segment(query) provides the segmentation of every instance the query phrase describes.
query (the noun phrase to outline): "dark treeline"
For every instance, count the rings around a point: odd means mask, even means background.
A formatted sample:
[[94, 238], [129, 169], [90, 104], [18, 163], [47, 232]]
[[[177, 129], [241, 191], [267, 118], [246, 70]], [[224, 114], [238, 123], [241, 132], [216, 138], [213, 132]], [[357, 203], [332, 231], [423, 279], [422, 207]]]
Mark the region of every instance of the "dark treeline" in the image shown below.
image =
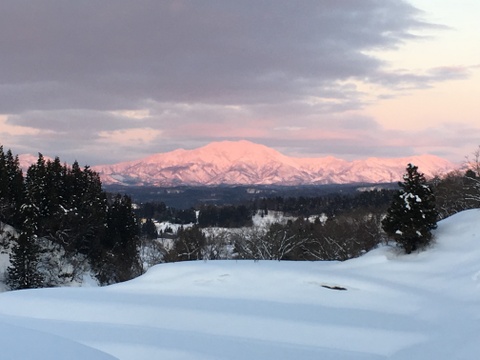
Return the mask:
[[395, 190], [380, 189], [378, 190], [357, 192], [356, 194], [331, 194], [314, 197], [279, 197], [260, 198], [249, 202], [236, 205], [202, 205], [196, 208], [178, 210], [167, 206], [161, 202], [154, 203], [148, 202], [140, 204], [136, 212], [139, 217], [159, 221], [166, 221], [179, 224], [196, 223], [200, 228], [213, 227], [238, 228], [252, 225], [252, 216], [258, 213], [265, 215], [270, 211], [282, 212], [285, 216], [306, 217], [324, 214], [329, 217], [335, 216], [347, 212], [351, 212], [359, 208], [370, 209], [383, 209], [390, 203]]
[[[350, 195], [328, 195], [310, 198], [302, 197], [280, 197], [264, 198], [238, 205], [202, 205], [198, 209], [182, 210], [193, 215], [198, 214], [193, 226], [183, 227], [175, 234], [170, 233], [166, 236], [174, 243], [169, 247], [160, 247], [159, 251], [163, 254], [161, 261], [177, 261], [207, 259], [223, 259], [234, 258], [238, 259], [301, 260], [343, 260], [358, 256], [385, 240], [385, 235], [381, 230], [381, 219], [391, 201], [394, 190], [372, 190]], [[161, 237], [166, 234], [156, 234], [153, 220], [174, 222], [178, 212], [160, 203], [153, 204], [145, 203], [137, 210], [139, 215], [157, 215], [157, 217], [144, 219], [142, 230], [143, 238], [154, 239], [157, 235]], [[255, 214], [265, 218], [270, 214], [266, 226], [254, 226], [252, 219]], [[276, 222], [275, 217], [279, 215], [292, 217], [292, 220]], [[207, 231], [211, 228], [235, 228], [236, 230]], [[152, 211], [147, 209], [159, 209], [162, 211]]]
[[211, 205], [205, 205], [200, 207], [199, 208], [198, 225], [203, 228], [208, 227], [215, 227], [238, 228], [252, 225], [252, 218], [253, 214], [252, 209], [244, 205], [240, 205], [236, 206], [232, 205], [219, 206]]
[[188, 209], [176, 209], [168, 206], [162, 202], [147, 202], [140, 205], [135, 211], [138, 217], [148, 219], [153, 219], [159, 221], [166, 221], [178, 224], [187, 224], [196, 222], [196, 216], [194, 208]]
[[[330, 194], [353, 194], [363, 185], [357, 184], [335, 184], [292, 186], [270, 185], [242, 185], [198, 186], [157, 187], [149, 186], [128, 186], [104, 184], [104, 188], [107, 192], [127, 194], [132, 198], [135, 203], [145, 203], [149, 202], [156, 203], [163, 202], [169, 207], [177, 209], [185, 209], [196, 208], [207, 204], [220, 206], [229, 205], [247, 204], [256, 199], [263, 198], [273, 198], [279, 196], [285, 198], [291, 197], [296, 198], [302, 197], [309, 198], [322, 196]], [[390, 184], [375, 184], [384, 188], [395, 188], [395, 184]], [[375, 186], [372, 184], [364, 184], [363, 186]]]
[[328, 216], [333, 216], [362, 207], [372, 209], [386, 206], [390, 203], [392, 196], [396, 190], [380, 189], [382, 190], [364, 191], [351, 194], [330, 194], [322, 196], [312, 197], [277, 197], [257, 199], [252, 204], [253, 209], [266, 211], [271, 210], [283, 212], [286, 216], [300, 216], [307, 217], [313, 215], [324, 214]]
[[[58, 158], [47, 160], [40, 154], [36, 163], [30, 166], [24, 176], [17, 157], [12, 155], [9, 149], [6, 153], [0, 145], [0, 222], [14, 227], [18, 236], [11, 236], [6, 243], [2, 244], [5, 250], [10, 250], [10, 264], [5, 279], [12, 289], [52, 286], [67, 279], [74, 280], [88, 265], [100, 282], [104, 284], [126, 280], [138, 275], [140, 271], [138, 252], [139, 232], [129, 196], [109, 195], [103, 191], [99, 176], [87, 166], [82, 169], [76, 161], [72, 166], [63, 165]], [[70, 261], [69, 267], [58, 263], [62, 260], [47, 257], [54, 250]]]

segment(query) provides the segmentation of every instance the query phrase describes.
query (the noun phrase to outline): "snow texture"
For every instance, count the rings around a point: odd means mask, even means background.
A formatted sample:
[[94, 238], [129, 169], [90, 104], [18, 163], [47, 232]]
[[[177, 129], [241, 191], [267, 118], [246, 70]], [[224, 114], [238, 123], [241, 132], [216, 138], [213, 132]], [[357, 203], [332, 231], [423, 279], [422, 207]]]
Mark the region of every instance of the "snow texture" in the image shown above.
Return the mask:
[[58, 288], [0, 293], [0, 345], [4, 359], [172, 359], [176, 360], [303, 359], [368, 360], [389, 359], [477, 359], [480, 348], [480, 209], [463, 212], [441, 221], [434, 233], [436, 242], [425, 251], [405, 255], [398, 248], [383, 246], [361, 257], [343, 262], [215, 261], [164, 264], [153, 267], [143, 276], [125, 283], [102, 288]]

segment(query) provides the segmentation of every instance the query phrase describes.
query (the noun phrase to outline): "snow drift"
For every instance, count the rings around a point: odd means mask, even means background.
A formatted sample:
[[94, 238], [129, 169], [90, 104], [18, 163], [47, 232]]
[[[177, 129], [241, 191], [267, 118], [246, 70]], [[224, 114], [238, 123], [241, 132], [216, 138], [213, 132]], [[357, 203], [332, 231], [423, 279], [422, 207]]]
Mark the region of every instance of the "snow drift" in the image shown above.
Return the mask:
[[[144, 275], [132, 281], [103, 288], [63, 288], [20, 291], [0, 294], [0, 326], [2, 346], [8, 345], [10, 358], [60, 359], [71, 358], [105, 359], [112, 358], [122, 359], [316, 359], [475, 359], [480, 351], [480, 210], [470, 210], [455, 215], [439, 223], [434, 244], [426, 251], [404, 256], [398, 248], [383, 246], [361, 257], [343, 262], [287, 262], [219, 261], [164, 264], [153, 267]], [[35, 349], [27, 350], [33, 342]]]

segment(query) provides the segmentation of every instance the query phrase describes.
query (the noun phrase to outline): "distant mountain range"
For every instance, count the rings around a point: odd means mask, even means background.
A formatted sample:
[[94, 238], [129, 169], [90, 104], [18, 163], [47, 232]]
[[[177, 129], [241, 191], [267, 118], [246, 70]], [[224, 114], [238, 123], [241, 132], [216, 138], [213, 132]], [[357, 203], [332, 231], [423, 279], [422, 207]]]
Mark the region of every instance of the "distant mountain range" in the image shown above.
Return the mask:
[[[38, 160], [39, 156], [38, 155], [28, 154], [20, 154], [19, 157], [18, 155], [19, 159], [20, 166], [24, 174], [25, 175], [28, 169], [32, 164], [36, 164]], [[46, 161], [50, 160], [51, 162], [53, 159], [47, 156], [43, 156], [45, 160]]]
[[400, 181], [408, 163], [413, 163], [428, 177], [447, 172], [457, 168], [456, 165], [444, 159], [431, 155], [425, 155], [400, 158], [369, 158], [365, 160], [347, 161], [333, 157], [315, 158], [298, 158], [286, 156], [271, 148], [247, 141], [224, 141], [212, 143], [203, 147], [191, 150], [180, 149], [170, 152], [156, 154], [139, 160], [109, 165], [91, 167], [98, 172], [104, 184], [132, 185], [139, 186], [146, 185], [167, 187], [184, 185], [193, 186], [218, 185], [308, 185], [362, 183], [379, 183]]

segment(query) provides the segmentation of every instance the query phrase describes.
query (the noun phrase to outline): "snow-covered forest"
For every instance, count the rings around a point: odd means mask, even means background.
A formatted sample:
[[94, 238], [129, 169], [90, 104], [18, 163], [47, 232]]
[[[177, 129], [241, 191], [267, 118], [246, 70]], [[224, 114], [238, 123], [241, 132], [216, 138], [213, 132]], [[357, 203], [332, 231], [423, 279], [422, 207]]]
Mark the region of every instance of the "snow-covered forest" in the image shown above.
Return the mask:
[[108, 194], [103, 190], [98, 174], [87, 167], [81, 168], [76, 161], [71, 167], [61, 163], [60, 159], [46, 160], [40, 153], [36, 162], [23, 174], [16, 156], [0, 147], [0, 244], [2, 251], [0, 258], [0, 276], [5, 289], [36, 288], [80, 284], [90, 281], [103, 285], [134, 279], [156, 264], [192, 260], [345, 260], [362, 255], [381, 244], [394, 240], [408, 252], [428, 245], [431, 239], [430, 232], [436, 225], [436, 221], [462, 210], [478, 207], [480, 190], [478, 178], [478, 153], [471, 162], [467, 171], [450, 173], [427, 181], [416, 167], [408, 168], [407, 174], [411, 179], [401, 186], [401, 191], [383, 190], [363, 191], [354, 196], [336, 195], [313, 198], [261, 198], [249, 204], [223, 206], [201, 205], [196, 209], [176, 210], [159, 203], [133, 204], [129, 196]]
[[[220, 208], [205, 206], [186, 211], [170, 209], [161, 204], [133, 204], [128, 196], [107, 194], [103, 190], [97, 174], [88, 167], [62, 165], [59, 159], [45, 160], [41, 154], [24, 176], [14, 155], [0, 147], [1, 263], [4, 290], [52, 287], [58, 288], [3, 292], [0, 296], [0, 342], [5, 358], [40, 359], [64, 358], [73, 359], [235, 359], [256, 358], [267, 359], [472, 359], [478, 354], [479, 310], [480, 214], [479, 157], [470, 163], [468, 169], [427, 180], [415, 165], [409, 165], [398, 191], [380, 191], [364, 192], [352, 197], [337, 196], [314, 199], [263, 199], [258, 203]], [[331, 260], [327, 261], [271, 261], [267, 260]]]
[[2, 252], [8, 259], [4, 259], [4, 281], [10, 289], [45, 287], [82, 282], [84, 274], [88, 274], [102, 284], [125, 281], [141, 274], [138, 256], [138, 227], [133, 211], [133, 206], [129, 197], [118, 195], [109, 195], [103, 191], [98, 175], [88, 167], [81, 168], [76, 161], [71, 167], [61, 163], [59, 159], [47, 160], [40, 154], [36, 163], [30, 166], [24, 176], [17, 157], [0, 147], [0, 233]]

